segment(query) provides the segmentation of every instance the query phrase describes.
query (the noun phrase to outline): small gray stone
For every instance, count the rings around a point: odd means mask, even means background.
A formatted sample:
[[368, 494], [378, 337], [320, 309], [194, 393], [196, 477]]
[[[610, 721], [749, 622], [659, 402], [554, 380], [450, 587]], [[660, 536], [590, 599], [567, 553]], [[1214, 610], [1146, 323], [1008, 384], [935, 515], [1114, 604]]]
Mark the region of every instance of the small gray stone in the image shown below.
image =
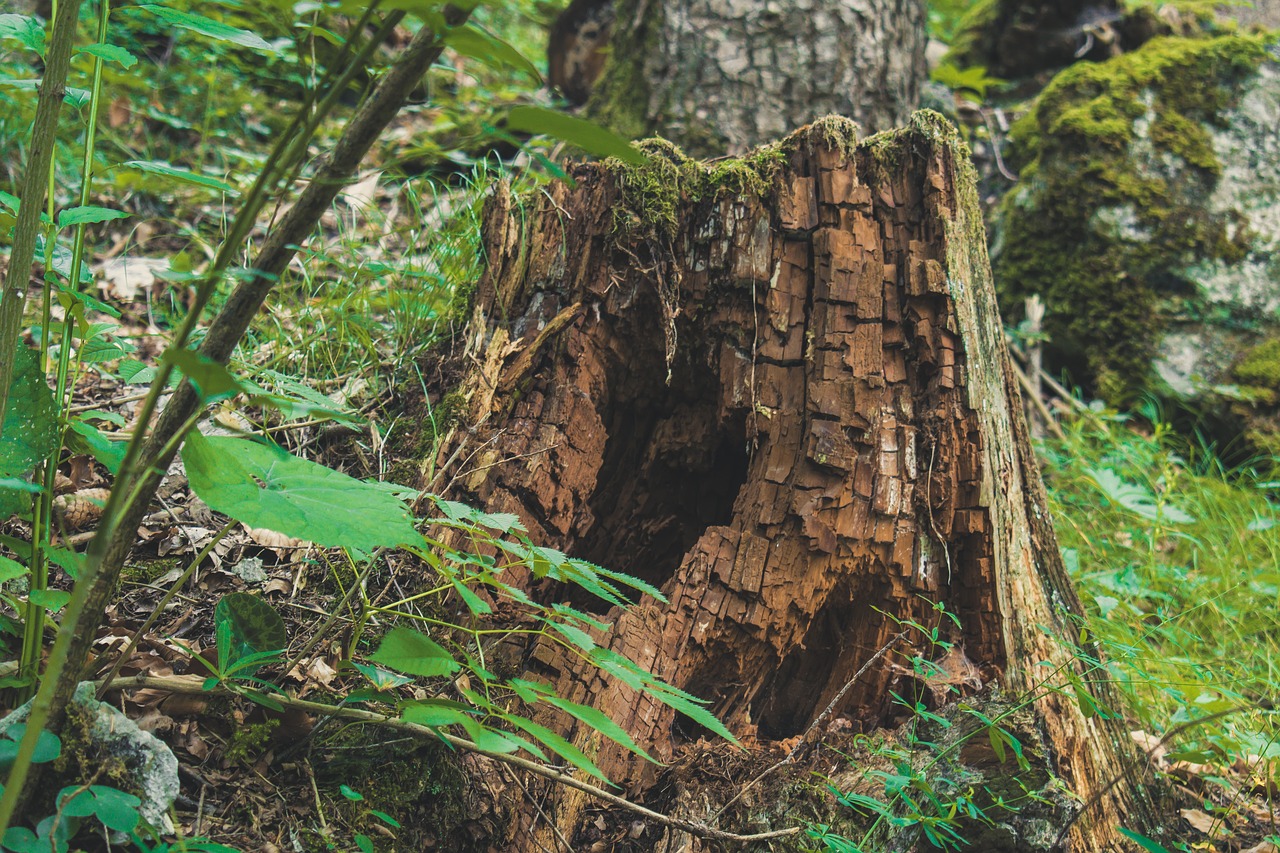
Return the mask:
[[[106, 756], [121, 759], [129, 775], [129, 790], [143, 800], [138, 812], [144, 820], [162, 832], [170, 832], [174, 829], [168, 815], [169, 809], [179, 793], [178, 762], [167, 745], [152, 734], [141, 729], [120, 711], [96, 700], [94, 682], [82, 682], [78, 687], [72, 701], [92, 711], [93, 715], [89, 735], [103, 750]], [[0, 735], [16, 723], [25, 722], [32, 705], [30, 701], [0, 720]]]

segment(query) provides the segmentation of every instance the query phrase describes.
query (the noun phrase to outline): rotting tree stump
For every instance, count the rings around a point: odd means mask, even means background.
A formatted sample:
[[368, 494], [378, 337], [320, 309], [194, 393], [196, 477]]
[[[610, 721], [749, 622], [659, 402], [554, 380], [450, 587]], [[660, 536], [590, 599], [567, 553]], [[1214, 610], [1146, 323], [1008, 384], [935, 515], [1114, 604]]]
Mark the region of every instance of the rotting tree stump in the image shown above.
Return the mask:
[[[592, 163], [523, 201], [500, 189], [486, 211], [487, 266], [459, 343], [464, 370], [451, 400], [459, 420], [438, 447], [431, 486], [495, 512], [516, 512], [537, 542], [645, 579], [669, 597], [610, 614], [613, 646], [677, 687], [712, 700], [715, 713], [736, 733], [768, 742], [801, 735], [857, 670], [900, 630], [889, 616], [933, 626], [956, 645], [938, 678], [971, 693], [998, 680], [1006, 695], [1028, 693], [1052, 673], [1083, 672], [1068, 646], [1081, 608], [1062, 566], [1007, 357], [967, 151], [941, 116], [920, 112], [906, 128], [857, 142], [851, 122], [827, 119], [743, 160], [697, 163], [656, 142], [644, 168]], [[1131, 783], [1106, 784], [1133, 760], [1113, 723], [1085, 715], [1070, 695], [1043, 691], [1033, 706], [1058, 775], [1089, 810], [1071, 829], [1071, 850], [1113, 848], [1118, 825], [1142, 828], [1141, 799]], [[541, 645], [529, 652], [527, 668], [571, 699], [597, 704], [662, 760], [700, 733], [673, 712]], [[892, 691], [911, 693], [910, 672], [884, 659], [852, 687], [837, 709], [856, 726], [869, 729], [893, 720]], [[571, 733], [610, 776], [640, 790], [652, 780], [652, 766], [580, 729]], [[562, 792], [555, 817], [569, 837], [583, 805], [573, 792]], [[960, 618], [958, 630], [931, 606], [937, 600]], [[543, 599], [566, 592], [530, 584]], [[931, 654], [909, 640], [898, 652]]]

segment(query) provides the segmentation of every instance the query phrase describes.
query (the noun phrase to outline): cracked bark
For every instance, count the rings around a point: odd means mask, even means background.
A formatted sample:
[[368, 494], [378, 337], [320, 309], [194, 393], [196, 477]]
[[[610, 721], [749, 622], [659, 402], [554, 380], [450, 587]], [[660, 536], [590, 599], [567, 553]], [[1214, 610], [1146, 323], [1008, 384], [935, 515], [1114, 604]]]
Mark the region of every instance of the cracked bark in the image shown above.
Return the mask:
[[633, 139], [656, 134], [675, 141], [696, 157], [743, 153], [822, 116], [834, 113], [855, 119], [868, 132], [899, 126], [918, 105], [918, 91], [926, 76], [924, 55], [926, 10], [924, 0], [773, 0], [616, 0], [609, 57], [586, 111]]
[[[917, 114], [907, 128], [852, 145], [850, 128], [830, 122], [804, 129], [783, 143], [784, 162], [764, 193], [715, 191], [679, 201], [674, 231], [633, 238], [617, 226], [628, 202], [619, 174], [600, 164], [573, 167], [574, 186], [559, 182], [521, 203], [501, 191], [488, 207], [485, 229], [488, 263], [464, 334], [466, 414], [435, 456], [450, 497], [521, 516], [535, 541], [643, 578], [664, 590], [668, 604], [647, 599], [625, 613], [611, 611], [612, 645], [676, 686], [712, 700], [715, 713], [740, 736], [775, 742], [800, 735], [861, 666], [900, 628], [880, 613], [938, 628], [963, 654], [942, 662], [969, 692], [996, 682], [1015, 694], [1031, 690], [1052, 666], [1081, 671], [1067, 646], [1080, 605], [1063, 570], [1005, 349], [968, 156], [948, 125], [933, 114]], [[1116, 842], [1115, 826], [1141, 827], [1143, 808], [1129, 783], [1103, 788], [1128, 755], [1113, 724], [1085, 716], [1069, 697], [1049, 693], [1034, 702], [1057, 772], [1083, 801], [1098, 800], [1072, 830], [1073, 850], [1102, 850]], [[595, 703], [664, 761], [700, 733], [671, 710], [570, 661], [553, 646], [539, 645], [529, 652], [526, 667], [570, 699]], [[843, 698], [837, 711], [864, 731], [893, 721], [892, 691], [911, 692], [910, 673], [881, 661]], [[580, 729], [572, 733], [610, 776], [640, 790], [652, 782], [654, 767]], [[555, 813], [565, 835], [572, 834], [583, 804], [562, 791]], [[929, 601], [944, 601], [963, 627], [942, 620]], [[531, 593], [549, 599], [565, 592], [528, 583]]]

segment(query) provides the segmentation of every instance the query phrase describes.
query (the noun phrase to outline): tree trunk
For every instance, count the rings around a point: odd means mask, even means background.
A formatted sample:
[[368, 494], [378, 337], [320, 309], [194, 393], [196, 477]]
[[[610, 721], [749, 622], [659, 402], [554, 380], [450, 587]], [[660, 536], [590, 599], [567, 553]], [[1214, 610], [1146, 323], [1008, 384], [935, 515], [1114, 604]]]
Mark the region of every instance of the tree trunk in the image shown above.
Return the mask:
[[[469, 368], [454, 395], [464, 414], [437, 450], [434, 487], [488, 509], [519, 514], [535, 541], [647, 580], [669, 598], [611, 614], [613, 646], [671, 683], [713, 701], [712, 710], [739, 735], [774, 742], [801, 735], [860, 668], [900, 630], [894, 619], [935, 627], [959, 649], [940, 660], [943, 681], [971, 692], [998, 682], [1007, 695], [1023, 695], [1084, 669], [1069, 649], [1081, 608], [1063, 569], [1008, 363], [968, 152], [941, 116], [919, 112], [906, 128], [856, 143], [850, 122], [828, 118], [742, 161], [697, 164], [656, 143], [646, 167], [577, 166], [573, 178], [520, 201], [500, 191], [487, 210], [487, 265], [461, 345]], [[1116, 840], [1115, 827], [1143, 825], [1132, 786], [1105, 784], [1132, 761], [1114, 725], [1082, 713], [1074, 697], [1041, 690], [1032, 705], [1050, 750], [1050, 764], [1089, 810], [1072, 828], [1073, 850], [1102, 850]], [[671, 710], [539, 646], [528, 667], [571, 699], [595, 703], [665, 761], [700, 734]], [[894, 721], [892, 692], [911, 693], [911, 673], [886, 658], [854, 685], [835, 710], [863, 731]], [[610, 777], [644, 789], [653, 767], [580, 731], [573, 733]], [[582, 804], [566, 796], [556, 814], [567, 836]], [[896, 651], [943, 658], [914, 634]], [[958, 629], [932, 607], [936, 600], [960, 618]], [[530, 585], [542, 597], [564, 593]]]
[[[587, 48], [602, 16], [587, 9], [613, 4], [612, 35], [603, 74], [592, 89], [587, 114], [631, 139], [660, 134], [696, 156], [743, 154], [829, 112], [852, 117], [870, 131], [899, 126], [918, 105], [918, 91], [925, 78], [925, 2], [921, 0], [772, 0], [576, 0], [565, 13], [591, 30], [581, 39], [568, 39], [557, 25], [563, 51], [584, 53], [574, 61], [593, 71], [595, 64]], [[571, 71], [557, 77], [554, 36], [552, 66], [555, 79], [574, 80]]]

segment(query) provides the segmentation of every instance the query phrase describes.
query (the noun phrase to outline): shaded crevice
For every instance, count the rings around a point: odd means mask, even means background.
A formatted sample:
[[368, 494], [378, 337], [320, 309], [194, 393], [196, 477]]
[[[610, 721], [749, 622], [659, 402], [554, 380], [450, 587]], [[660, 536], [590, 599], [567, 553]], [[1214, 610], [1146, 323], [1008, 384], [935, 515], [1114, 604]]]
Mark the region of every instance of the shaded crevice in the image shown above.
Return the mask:
[[574, 553], [590, 561], [632, 575], [660, 588], [671, 578], [707, 527], [730, 524], [735, 500], [748, 475], [746, 412], [733, 410], [726, 413], [719, 404], [722, 392], [717, 375], [707, 366], [678, 365], [671, 387], [660, 381], [667, 373], [662, 353], [655, 347], [634, 358], [620, 358], [613, 371], [613, 392], [599, 414], [608, 436], [595, 490], [587, 503], [590, 521], [571, 546]]

